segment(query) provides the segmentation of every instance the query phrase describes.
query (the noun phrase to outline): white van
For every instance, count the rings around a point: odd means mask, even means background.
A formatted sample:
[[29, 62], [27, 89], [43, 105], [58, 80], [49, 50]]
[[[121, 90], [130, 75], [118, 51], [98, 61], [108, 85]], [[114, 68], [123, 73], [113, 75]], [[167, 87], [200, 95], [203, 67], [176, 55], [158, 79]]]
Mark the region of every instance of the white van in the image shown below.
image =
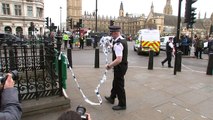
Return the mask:
[[171, 37], [172, 39], [176, 36], [163, 36], [165, 37], [161, 37], [160, 40], [160, 49], [162, 50], [166, 50], [166, 44], [169, 40]]
[[159, 55], [160, 51], [160, 34], [159, 30], [155, 29], [142, 29], [138, 31], [137, 41], [136, 39], [134, 46], [134, 51], [137, 51], [138, 54], [145, 53], [149, 53], [150, 50], [153, 50], [156, 55]]

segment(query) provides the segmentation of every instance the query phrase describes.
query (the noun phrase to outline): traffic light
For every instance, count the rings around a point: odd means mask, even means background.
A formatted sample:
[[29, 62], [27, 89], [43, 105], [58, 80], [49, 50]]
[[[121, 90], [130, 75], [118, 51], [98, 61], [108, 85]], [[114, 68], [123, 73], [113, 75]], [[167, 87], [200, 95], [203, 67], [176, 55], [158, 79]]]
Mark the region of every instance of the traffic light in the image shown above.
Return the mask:
[[35, 28], [34, 23], [35, 22], [30, 22], [30, 26], [29, 29], [30, 31], [34, 31]]
[[46, 17], [45, 20], [45, 24], [48, 29], [49, 27], [49, 17]]
[[79, 19], [79, 27], [83, 27], [82, 19]]
[[72, 30], [72, 22], [73, 24], [72, 19], [71, 17], [69, 20], [69, 25]]
[[113, 26], [115, 21], [111, 20], [110, 21], [110, 26]]
[[54, 23], [51, 23], [50, 30], [51, 31], [56, 31], [57, 27], [57, 25], [56, 27]]
[[183, 22], [187, 23], [187, 28], [192, 28], [193, 24], [197, 21], [195, 21], [196, 19], [195, 15], [196, 16], [195, 10], [198, 8], [192, 7], [192, 3], [193, 4], [198, 0], [186, 0], [185, 13], [185, 21]]

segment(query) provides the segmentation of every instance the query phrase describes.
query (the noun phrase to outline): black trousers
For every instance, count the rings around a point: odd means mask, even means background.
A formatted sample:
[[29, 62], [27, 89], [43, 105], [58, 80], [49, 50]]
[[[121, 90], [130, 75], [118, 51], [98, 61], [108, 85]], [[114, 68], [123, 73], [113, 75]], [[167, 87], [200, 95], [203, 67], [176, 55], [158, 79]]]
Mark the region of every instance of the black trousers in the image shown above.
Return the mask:
[[201, 48], [196, 48], [195, 56], [198, 58], [202, 59], [202, 53], [203, 49]]
[[113, 99], [115, 99], [117, 97], [119, 102], [118, 105], [121, 106], [126, 106], [126, 98], [124, 86], [125, 86], [125, 82], [124, 75], [125, 75], [128, 68], [128, 65], [126, 64], [120, 64], [114, 67], [114, 77], [112, 85], [111, 93], [110, 97]]
[[67, 48], [67, 44], [68, 40], [64, 40], [64, 49]]
[[84, 47], [84, 42], [80, 42], [80, 47], [78, 48], [83, 49]]
[[171, 67], [172, 54], [171, 52], [166, 52], [166, 57], [162, 62], [163, 64], [168, 61], [168, 67]]

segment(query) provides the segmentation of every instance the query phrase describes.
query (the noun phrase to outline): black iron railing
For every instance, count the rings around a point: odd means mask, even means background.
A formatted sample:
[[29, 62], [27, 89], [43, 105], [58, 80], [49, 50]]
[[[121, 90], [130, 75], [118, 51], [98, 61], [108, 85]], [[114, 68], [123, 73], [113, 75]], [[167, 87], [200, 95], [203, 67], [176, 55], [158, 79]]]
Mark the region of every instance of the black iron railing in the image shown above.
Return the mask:
[[0, 48], [0, 71], [4, 73], [6, 73], [12, 70], [18, 70], [18, 74], [19, 76], [18, 80], [14, 80], [16, 81], [15, 87], [16, 86], [19, 92], [19, 96], [20, 100], [38, 99], [42, 97], [46, 97], [50, 96], [61, 95], [61, 84], [59, 81], [57, 66], [58, 62], [57, 56], [58, 57], [57, 51], [54, 47], [55, 45], [51, 42], [52, 43], [47, 42], [45, 43], [43, 39], [42, 42], [38, 43], [34, 41], [31, 42], [26, 44], [22, 45], [13, 44], [12, 46], [7, 46], [6, 44], [2, 44]]

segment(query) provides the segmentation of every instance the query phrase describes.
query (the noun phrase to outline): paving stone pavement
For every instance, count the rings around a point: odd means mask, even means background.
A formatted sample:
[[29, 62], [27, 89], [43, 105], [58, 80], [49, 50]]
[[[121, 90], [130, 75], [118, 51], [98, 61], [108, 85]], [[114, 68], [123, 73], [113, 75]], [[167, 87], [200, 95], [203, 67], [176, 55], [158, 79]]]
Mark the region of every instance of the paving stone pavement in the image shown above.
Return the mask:
[[[107, 81], [101, 85], [100, 92], [103, 100], [103, 104], [99, 106], [93, 106], [85, 102], [72, 78], [72, 74], [68, 70], [68, 81], [67, 92], [71, 101], [71, 108], [69, 109], [75, 110], [78, 105], [83, 105], [91, 115], [92, 120], [213, 120], [213, 76], [200, 72], [188, 69], [184, 69], [180, 72], [175, 75], [173, 73], [173, 69], [157, 67], [152, 70], [148, 70], [147, 67], [141, 67], [129, 66], [128, 72], [125, 77], [125, 85], [127, 101], [127, 109], [123, 111], [114, 111], [111, 109], [113, 105], [110, 104], [105, 101], [104, 96], [108, 96], [110, 93], [113, 75], [112, 70], [107, 72]], [[91, 101], [98, 102], [97, 98], [94, 92], [96, 87], [103, 75], [104, 71], [104, 65], [97, 69], [92, 66], [82, 66], [78, 65], [73, 68], [78, 81], [81, 87], [85, 94]], [[64, 111], [61, 110], [53, 112], [45, 113], [33, 116], [24, 117], [22, 120], [57, 120], [57, 117]], [[116, 100], [115, 104], [116, 106], [117, 102]]]

